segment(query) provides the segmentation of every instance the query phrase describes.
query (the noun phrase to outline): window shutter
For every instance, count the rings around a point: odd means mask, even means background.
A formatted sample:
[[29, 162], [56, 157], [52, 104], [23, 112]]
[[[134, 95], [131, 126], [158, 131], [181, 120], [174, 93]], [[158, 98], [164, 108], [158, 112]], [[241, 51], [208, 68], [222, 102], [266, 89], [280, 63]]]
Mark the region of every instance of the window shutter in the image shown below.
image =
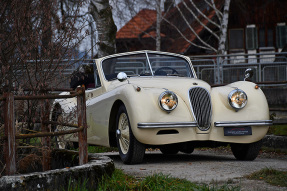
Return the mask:
[[258, 44], [257, 29], [256, 27], [249, 27], [247, 28], [246, 29], [246, 49], [249, 50], [253, 50], [258, 48]]
[[277, 44], [277, 48], [283, 48], [287, 43], [287, 26], [285, 25], [279, 25], [281, 26], [277, 26], [276, 29], [276, 36]]

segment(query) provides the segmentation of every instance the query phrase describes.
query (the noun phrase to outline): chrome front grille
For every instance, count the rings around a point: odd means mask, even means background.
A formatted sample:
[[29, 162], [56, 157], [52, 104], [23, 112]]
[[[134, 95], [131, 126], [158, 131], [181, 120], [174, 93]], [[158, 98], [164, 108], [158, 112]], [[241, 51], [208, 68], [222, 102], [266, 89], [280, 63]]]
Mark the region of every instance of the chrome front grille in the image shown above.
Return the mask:
[[191, 107], [194, 117], [197, 123], [199, 129], [205, 131], [209, 129], [210, 127], [212, 111], [211, 101], [210, 96], [208, 91], [203, 88], [199, 87], [194, 87], [196, 88], [191, 88], [189, 91], [189, 95]]

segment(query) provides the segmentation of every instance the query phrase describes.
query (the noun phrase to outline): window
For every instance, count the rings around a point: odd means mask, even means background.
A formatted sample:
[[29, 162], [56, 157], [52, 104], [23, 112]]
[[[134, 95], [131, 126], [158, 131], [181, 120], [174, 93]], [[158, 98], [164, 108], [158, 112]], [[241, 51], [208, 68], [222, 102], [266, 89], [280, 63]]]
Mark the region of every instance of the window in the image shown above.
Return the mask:
[[106, 80], [111, 81], [117, 79], [117, 74], [120, 72], [125, 72], [129, 77], [152, 76], [172, 76], [189, 77], [193, 77], [192, 71], [190, 67], [189, 63], [185, 58], [174, 56], [162, 54], [150, 53], [143, 53], [139, 54], [125, 55], [106, 59], [102, 62], [102, 66], [103, 70]]
[[257, 29], [255, 25], [248, 25], [246, 29], [246, 49], [249, 50], [253, 50], [258, 48], [258, 44]]
[[95, 84], [95, 88], [101, 87], [101, 82], [99, 77], [98, 70], [96, 67], [96, 64], [94, 64], [94, 74]]
[[243, 49], [244, 47], [243, 34], [244, 30], [242, 29], [230, 29], [229, 32], [229, 48], [232, 49]]
[[192, 72], [191, 72], [189, 63], [185, 59], [178, 57], [166, 55], [156, 54], [149, 53], [148, 55], [151, 66], [155, 76], [170, 76], [174, 75], [184, 77], [192, 77]]
[[102, 66], [105, 76], [105, 78], [109, 81], [117, 79], [117, 74], [120, 72], [125, 72], [128, 76], [147, 75], [151, 75], [150, 68], [148, 64], [147, 59], [145, 54], [132, 54], [134, 55], [129, 55], [116, 57], [110, 58], [103, 61]]
[[285, 23], [281, 23], [277, 25], [276, 30], [276, 36], [277, 44], [277, 48], [283, 48], [287, 43], [287, 25], [286, 27]]
[[273, 36], [273, 30], [272, 28], [262, 27], [259, 30], [259, 47], [274, 47]]

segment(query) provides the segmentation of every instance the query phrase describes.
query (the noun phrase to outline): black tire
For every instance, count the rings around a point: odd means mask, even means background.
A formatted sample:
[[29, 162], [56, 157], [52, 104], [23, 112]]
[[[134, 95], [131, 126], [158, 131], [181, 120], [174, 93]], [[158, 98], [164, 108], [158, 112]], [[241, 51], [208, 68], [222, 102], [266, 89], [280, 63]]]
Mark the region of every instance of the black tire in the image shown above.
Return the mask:
[[175, 144], [171, 144], [167, 145], [164, 145], [160, 147], [160, 152], [161, 150], [162, 154], [169, 155], [174, 155], [178, 153], [179, 151], [179, 147]]
[[65, 149], [70, 150], [75, 150], [79, 148], [79, 146], [78, 142], [66, 142]]
[[248, 144], [241, 144], [235, 143], [231, 144], [231, 149], [233, 154], [237, 160], [250, 161], [254, 160], [257, 157], [262, 146], [262, 140], [260, 140], [260, 141]]
[[130, 124], [129, 118], [126, 109], [124, 105], [121, 105], [118, 111], [116, 121], [116, 125], [117, 129], [116, 134], [117, 146], [119, 150], [120, 157], [124, 164], [135, 164], [142, 163], [145, 153], [145, 145], [141, 143], [137, 140], [133, 134]]
[[189, 154], [193, 153], [194, 149], [194, 146], [190, 144], [183, 144], [180, 146], [180, 150], [178, 151], [185, 153], [185, 154]]

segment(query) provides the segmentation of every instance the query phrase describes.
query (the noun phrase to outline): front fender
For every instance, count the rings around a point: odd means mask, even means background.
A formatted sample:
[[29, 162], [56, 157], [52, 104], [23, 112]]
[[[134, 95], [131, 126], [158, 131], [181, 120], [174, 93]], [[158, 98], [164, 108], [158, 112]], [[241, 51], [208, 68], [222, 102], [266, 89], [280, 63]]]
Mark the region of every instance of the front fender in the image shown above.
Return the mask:
[[[212, 126], [210, 134], [210, 140], [229, 142], [241, 142], [243, 143], [254, 142], [262, 139], [268, 130], [268, 126], [261, 127], [253, 127], [252, 129], [253, 135], [244, 137], [237, 136], [233, 137], [225, 137], [223, 131], [223, 127], [214, 127], [214, 122], [237, 121], [244, 121], [269, 120], [269, 109], [268, 104], [266, 98], [264, 94], [260, 88], [256, 89], [254, 83], [245, 81], [240, 81], [227, 85], [227, 86], [212, 88], [211, 93], [212, 107], [213, 111], [212, 120]], [[248, 102], [246, 106], [242, 110], [237, 111], [230, 106], [228, 102], [228, 93], [237, 88], [243, 90], [247, 94]]]
[[119, 91], [118, 98], [124, 103], [128, 113], [132, 130], [135, 136], [140, 142], [145, 143], [149, 143], [149, 134], [155, 134], [161, 129], [154, 129], [144, 130], [137, 128], [138, 123], [166, 122], [187, 122], [194, 121], [194, 119], [189, 106], [184, 100], [177, 93], [178, 99], [178, 105], [176, 109], [169, 113], [161, 109], [158, 103], [158, 99], [161, 93], [165, 91], [165, 89], [157, 88], [143, 88], [139, 91], [136, 90], [137, 87], [132, 86], [134, 85], [129, 85]]

